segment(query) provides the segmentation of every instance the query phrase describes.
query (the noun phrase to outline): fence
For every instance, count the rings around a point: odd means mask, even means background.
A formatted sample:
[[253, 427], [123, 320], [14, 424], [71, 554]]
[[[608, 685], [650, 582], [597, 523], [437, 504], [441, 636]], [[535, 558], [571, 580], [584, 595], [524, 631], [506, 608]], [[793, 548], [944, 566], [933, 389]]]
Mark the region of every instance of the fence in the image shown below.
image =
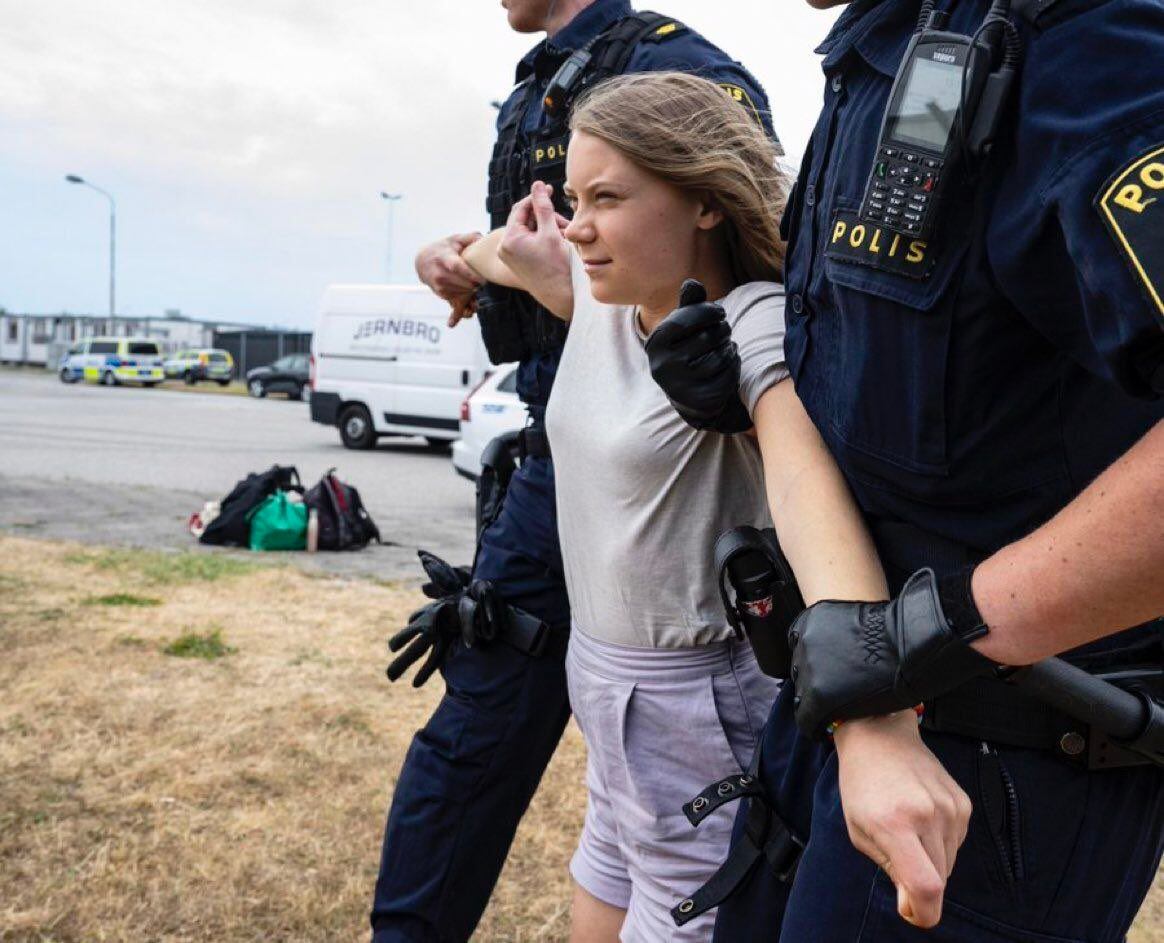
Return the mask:
[[310, 332], [294, 332], [263, 330], [222, 330], [213, 332], [213, 346], [230, 352], [236, 364], [236, 375], [242, 378], [250, 368], [269, 364], [286, 355], [300, 353], [309, 353], [312, 336]]

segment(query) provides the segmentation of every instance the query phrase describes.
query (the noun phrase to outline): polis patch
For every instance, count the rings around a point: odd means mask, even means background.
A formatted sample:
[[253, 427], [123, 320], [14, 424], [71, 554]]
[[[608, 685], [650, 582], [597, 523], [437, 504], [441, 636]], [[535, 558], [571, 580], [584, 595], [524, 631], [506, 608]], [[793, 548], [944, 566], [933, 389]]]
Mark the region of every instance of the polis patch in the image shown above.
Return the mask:
[[935, 258], [927, 241], [879, 227], [875, 224], [861, 221], [855, 211], [835, 209], [825, 254], [828, 259], [870, 267], [877, 270], [920, 280], [928, 278], [933, 270]]
[[531, 158], [533, 167], [536, 172], [565, 161], [567, 152], [568, 134], [551, 140], [538, 141], [531, 146]]
[[1144, 289], [1164, 327], [1164, 144], [1159, 144], [1133, 160], [1114, 175], [1103, 185], [1094, 202], [1118, 247]]

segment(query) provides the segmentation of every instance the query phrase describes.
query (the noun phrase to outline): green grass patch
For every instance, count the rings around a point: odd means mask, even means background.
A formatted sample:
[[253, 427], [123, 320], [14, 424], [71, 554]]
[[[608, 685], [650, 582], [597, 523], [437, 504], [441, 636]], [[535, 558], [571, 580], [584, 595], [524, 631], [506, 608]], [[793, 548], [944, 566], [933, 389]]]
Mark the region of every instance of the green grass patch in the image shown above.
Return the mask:
[[143, 649], [148, 646], [148, 642], [144, 639], [138, 636], [130, 634], [120, 636], [115, 639], [115, 644], [121, 647]]
[[330, 720], [325, 722], [325, 726], [330, 729], [351, 731], [359, 734], [372, 735], [372, 730], [364, 715], [354, 711], [347, 711], [339, 714]]
[[162, 600], [150, 597], [139, 596], [128, 593], [115, 593], [86, 599], [83, 604], [90, 606], [117, 606], [140, 607], [154, 607], [162, 605]]
[[145, 550], [121, 549], [107, 549], [70, 554], [65, 557], [66, 562], [94, 567], [99, 570], [135, 575], [152, 585], [170, 585], [195, 582], [210, 582], [253, 573], [264, 565], [226, 554], [185, 552], [173, 553]]
[[289, 662], [289, 666], [296, 667], [308, 664], [316, 664], [325, 667], [332, 667], [333, 663], [332, 659], [317, 649], [302, 650]]
[[216, 628], [208, 633], [186, 632], [173, 641], [163, 647], [162, 652], [167, 655], [184, 658], [197, 658], [207, 660], [215, 660], [236, 653], [238, 649], [228, 645], [222, 640], [221, 629]]

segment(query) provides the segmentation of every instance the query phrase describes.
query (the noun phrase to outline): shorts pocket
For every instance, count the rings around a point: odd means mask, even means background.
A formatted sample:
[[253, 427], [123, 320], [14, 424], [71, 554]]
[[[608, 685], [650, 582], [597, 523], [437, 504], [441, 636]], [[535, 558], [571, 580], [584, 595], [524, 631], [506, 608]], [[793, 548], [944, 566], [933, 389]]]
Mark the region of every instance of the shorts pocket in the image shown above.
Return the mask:
[[[717, 703], [713, 676], [660, 685], [636, 685], [627, 707], [624, 725], [624, 748], [630, 786], [643, 812], [658, 820], [682, 816], [682, 806], [711, 782], [742, 770], [742, 766], [726, 734]], [[733, 715], [742, 708], [731, 707]]]

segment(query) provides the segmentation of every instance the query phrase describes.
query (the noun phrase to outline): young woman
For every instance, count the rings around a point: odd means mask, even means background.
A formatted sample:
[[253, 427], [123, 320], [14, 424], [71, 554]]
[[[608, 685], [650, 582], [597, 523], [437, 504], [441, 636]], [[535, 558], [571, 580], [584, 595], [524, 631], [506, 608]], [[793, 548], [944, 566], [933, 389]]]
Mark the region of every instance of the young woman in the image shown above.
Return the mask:
[[[717, 534], [733, 526], [774, 524], [807, 603], [824, 598], [876, 600], [887, 594], [882, 570], [844, 481], [796, 397], [783, 362], [782, 257], [777, 223], [785, 189], [771, 143], [747, 114], [707, 80], [677, 72], [610, 79], [575, 107], [567, 161], [567, 192], [575, 212], [569, 223], [554, 213], [548, 187], [535, 183], [530, 198], [516, 207], [508, 226], [465, 249], [465, 260], [487, 280], [526, 289], [572, 325], [546, 417], [555, 462], [559, 524], [573, 623], [567, 666], [572, 706], [587, 743], [589, 800], [585, 826], [570, 869], [575, 879], [573, 942], [706, 939], [711, 933], [710, 915], [676, 929], [668, 910], [707, 879], [724, 858], [732, 821], [726, 809], [692, 830], [680, 806], [708, 783], [745, 767], [777, 686], [759, 671], [749, 645], [734, 638], [719, 601], [710, 551]], [[755, 437], [695, 431], [681, 419], [651, 377], [643, 345], [679, 302], [680, 285], [696, 278], [723, 307], [742, 359], [740, 393], [755, 423]], [[911, 713], [886, 721], [920, 747]], [[932, 769], [934, 788], [957, 789]]]

